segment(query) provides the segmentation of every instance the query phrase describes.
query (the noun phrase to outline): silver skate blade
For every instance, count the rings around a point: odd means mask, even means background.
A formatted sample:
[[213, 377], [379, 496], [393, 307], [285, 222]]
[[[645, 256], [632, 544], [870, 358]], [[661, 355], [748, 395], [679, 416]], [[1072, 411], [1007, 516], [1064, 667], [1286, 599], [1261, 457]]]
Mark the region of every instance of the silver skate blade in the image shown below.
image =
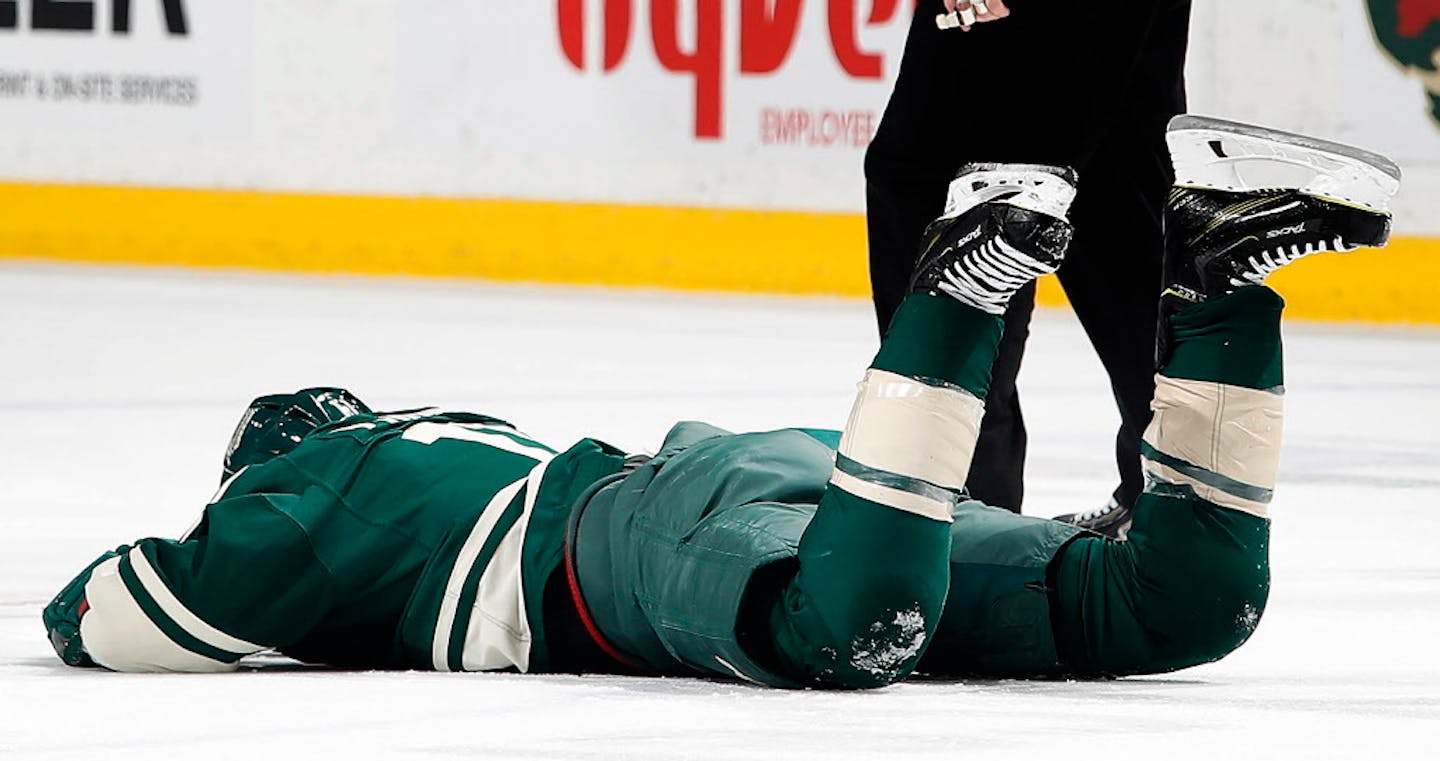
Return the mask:
[[[1172, 118], [1167, 130], [1167, 139], [1175, 169], [1177, 185], [1240, 192], [1280, 188], [1294, 189], [1317, 197], [1361, 207], [1379, 213], [1388, 213], [1389, 200], [1398, 190], [1402, 172], [1395, 162], [1376, 153], [1338, 143], [1272, 129], [1201, 116], [1183, 115]], [[1296, 169], [1304, 171], [1306, 177], [1298, 179], [1293, 176]]]
[[1003, 203], [1065, 220], [1076, 193], [1076, 174], [1072, 168], [1043, 165], [1015, 164], [972, 164], [964, 167], [950, 185], [945, 210], [940, 219], [956, 217], [984, 203], [991, 202]]

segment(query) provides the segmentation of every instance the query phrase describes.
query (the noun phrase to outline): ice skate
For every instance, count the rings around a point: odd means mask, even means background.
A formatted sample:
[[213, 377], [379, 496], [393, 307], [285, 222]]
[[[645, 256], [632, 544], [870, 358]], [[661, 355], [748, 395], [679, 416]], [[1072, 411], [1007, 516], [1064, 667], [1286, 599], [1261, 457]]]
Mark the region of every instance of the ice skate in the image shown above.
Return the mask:
[[1054, 520], [1074, 525], [1116, 540], [1125, 540], [1133, 521], [1133, 511], [1130, 507], [1121, 505], [1112, 497], [1103, 505], [1090, 511], [1054, 516]]
[[1400, 170], [1390, 159], [1360, 149], [1283, 132], [1202, 117], [1180, 116], [1172, 120], [1166, 134], [1177, 178], [1165, 212], [1165, 254], [1162, 314], [1232, 292], [1245, 285], [1258, 285], [1278, 269], [1310, 254], [1385, 245], [1390, 229], [1389, 201], [1399, 188]]
[[920, 254], [911, 279], [910, 292], [943, 294], [995, 315], [1002, 314], [1015, 291], [1041, 275], [1053, 272], [1059, 267], [1073, 231], [1065, 216], [1075, 196], [1076, 174], [1072, 169], [1037, 165], [970, 164], [963, 168], [951, 184], [945, 212], [925, 230]]

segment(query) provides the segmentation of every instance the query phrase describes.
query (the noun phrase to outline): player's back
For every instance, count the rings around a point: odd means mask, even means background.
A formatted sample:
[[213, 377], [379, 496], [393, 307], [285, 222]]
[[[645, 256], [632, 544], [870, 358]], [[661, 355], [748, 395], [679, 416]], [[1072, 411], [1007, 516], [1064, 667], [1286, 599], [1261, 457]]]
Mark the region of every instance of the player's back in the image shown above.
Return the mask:
[[279, 509], [304, 531], [314, 555], [333, 581], [327, 600], [315, 600], [326, 612], [303, 637], [278, 649], [304, 661], [371, 667], [408, 665], [400, 655], [397, 631], [411, 599], [427, 574], [427, 567], [454, 560], [440, 557], [458, 533], [468, 533], [497, 494], [527, 477], [538, 463], [549, 459], [554, 451], [526, 437], [502, 421], [480, 415], [426, 411], [357, 416], [313, 432], [294, 451], [239, 474], [225, 496], [275, 492], [297, 496]]

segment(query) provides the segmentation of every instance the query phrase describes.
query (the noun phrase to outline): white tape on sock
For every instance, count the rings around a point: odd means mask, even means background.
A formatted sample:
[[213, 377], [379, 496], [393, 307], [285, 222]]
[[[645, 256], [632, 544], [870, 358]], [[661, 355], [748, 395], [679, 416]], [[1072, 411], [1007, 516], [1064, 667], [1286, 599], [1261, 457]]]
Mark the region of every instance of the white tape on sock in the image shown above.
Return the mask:
[[1277, 478], [1283, 422], [1283, 396], [1276, 391], [1260, 390], [1215, 383], [1158, 376], [1152, 408], [1154, 415], [1144, 435], [1144, 445], [1151, 451], [1142, 459], [1147, 478], [1164, 483], [1188, 486], [1203, 500], [1265, 518]]
[[969, 469], [984, 408], [983, 401], [961, 389], [927, 384], [913, 378], [872, 368], [860, 384], [857, 398], [841, 440], [839, 453], [865, 466], [955, 490], [962, 488]]

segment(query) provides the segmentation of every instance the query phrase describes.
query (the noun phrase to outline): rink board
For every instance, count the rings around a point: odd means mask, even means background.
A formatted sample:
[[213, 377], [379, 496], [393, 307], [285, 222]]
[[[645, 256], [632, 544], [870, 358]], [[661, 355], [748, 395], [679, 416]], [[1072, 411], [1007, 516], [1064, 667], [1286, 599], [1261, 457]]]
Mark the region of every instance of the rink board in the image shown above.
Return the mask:
[[[0, 183], [0, 257], [289, 271], [478, 278], [494, 280], [782, 294], [865, 296], [868, 292], [864, 219], [859, 214], [504, 200], [306, 194]], [[1325, 256], [1278, 274], [1274, 280], [1289, 300], [1294, 318], [1440, 325], [1440, 238], [1397, 237], [1383, 256]], [[1055, 307], [1066, 302], [1052, 277], [1042, 284], [1039, 303]]]

